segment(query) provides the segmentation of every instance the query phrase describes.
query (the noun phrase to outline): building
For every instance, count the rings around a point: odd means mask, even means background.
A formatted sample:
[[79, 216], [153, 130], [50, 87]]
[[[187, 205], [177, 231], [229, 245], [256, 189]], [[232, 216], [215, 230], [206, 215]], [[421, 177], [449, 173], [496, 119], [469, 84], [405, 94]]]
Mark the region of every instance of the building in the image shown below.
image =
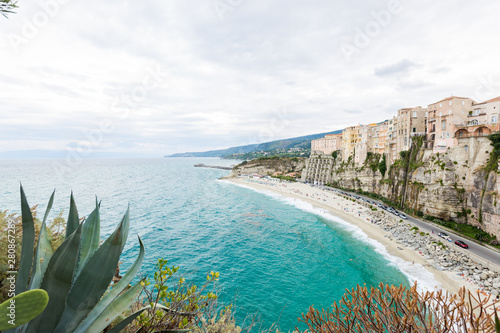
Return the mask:
[[361, 166], [365, 162], [369, 148], [370, 143], [369, 142], [369, 129], [376, 125], [374, 123], [369, 125], [362, 125], [358, 126], [357, 131], [357, 142], [355, 143], [354, 158], [354, 162], [356, 166]]
[[311, 154], [310, 158], [306, 162], [306, 167], [302, 174], [301, 182], [305, 182], [320, 185], [324, 185], [330, 182], [331, 180], [333, 166], [335, 163], [335, 159], [331, 155]]
[[341, 146], [342, 154], [342, 160], [347, 161], [351, 155], [354, 159], [356, 145], [359, 139], [359, 131], [362, 125], [356, 126], [351, 126], [344, 129], [342, 133], [342, 148]]
[[388, 120], [380, 123], [370, 125], [368, 129], [368, 149], [367, 147], [368, 152], [375, 154], [385, 154], [385, 148], [386, 140], [388, 129]]
[[311, 153], [315, 153], [314, 152], [322, 154], [331, 155], [335, 151], [340, 150], [342, 146], [342, 133], [337, 134], [331, 134], [327, 135], [323, 138], [317, 139], [311, 141]]
[[444, 151], [448, 148], [456, 145], [457, 141], [454, 137], [458, 129], [467, 127], [467, 125], [471, 118], [469, 115], [474, 115], [473, 106], [475, 102], [470, 98], [451, 96], [428, 106], [427, 126], [427, 132], [428, 148], [432, 148], [436, 152], [440, 152]]
[[397, 132], [396, 141], [396, 149], [397, 153], [411, 149], [411, 138], [416, 135], [426, 136], [426, 115], [428, 108], [416, 107], [414, 108], [406, 108], [398, 110], [397, 116], [395, 117], [394, 128]]
[[462, 123], [455, 123], [454, 125], [455, 129], [454, 138], [472, 137], [485, 136], [500, 130], [499, 126], [500, 108], [500, 97], [498, 97], [487, 101], [479, 103], [474, 103], [471, 110], [467, 113], [467, 120]]

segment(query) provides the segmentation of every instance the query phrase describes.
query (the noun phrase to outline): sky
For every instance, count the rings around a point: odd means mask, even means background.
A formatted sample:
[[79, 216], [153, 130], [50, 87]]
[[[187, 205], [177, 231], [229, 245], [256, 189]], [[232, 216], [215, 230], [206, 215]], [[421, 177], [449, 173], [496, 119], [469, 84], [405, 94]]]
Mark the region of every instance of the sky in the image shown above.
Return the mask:
[[500, 5], [500, 1], [359, 0], [343, 1], [321, 0], [300, 1], [292, 0], [157, 0], [143, 1], [47, 0], [35, 1], [19, 0], [17, 12], [0, 21], [0, 152], [40, 150], [78, 152], [83, 156], [110, 152], [159, 156], [179, 152], [211, 150], [337, 130], [352, 125], [376, 122], [391, 118], [401, 108], [427, 105], [452, 95], [471, 98], [478, 102], [500, 96]]

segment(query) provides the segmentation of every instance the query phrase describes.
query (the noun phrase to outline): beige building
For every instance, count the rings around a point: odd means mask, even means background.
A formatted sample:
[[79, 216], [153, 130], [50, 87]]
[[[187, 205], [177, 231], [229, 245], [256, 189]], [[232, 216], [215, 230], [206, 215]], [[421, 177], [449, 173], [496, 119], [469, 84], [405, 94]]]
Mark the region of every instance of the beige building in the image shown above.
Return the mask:
[[388, 130], [388, 121], [381, 122], [383, 123], [373, 124], [369, 125], [368, 132], [368, 152], [376, 154], [384, 154], [385, 150], [386, 138]]
[[340, 133], [338, 134], [331, 134], [327, 135], [323, 138], [317, 139], [311, 141], [311, 153], [324, 154], [329, 155], [336, 151], [341, 149], [342, 145], [342, 134]]
[[480, 103], [474, 103], [471, 110], [467, 113], [467, 120], [462, 123], [457, 122], [453, 124], [455, 128], [454, 138], [472, 137], [485, 136], [500, 130], [499, 126], [500, 110], [500, 97], [499, 97]]
[[427, 110], [429, 109], [420, 107], [413, 108], [406, 108], [398, 110], [397, 116], [395, 117], [394, 128], [393, 128], [396, 132], [396, 148], [397, 154], [402, 151], [410, 150], [411, 144], [411, 138], [416, 135], [426, 136], [426, 130], [425, 123]]
[[417, 135], [426, 136], [426, 119], [428, 108], [424, 108], [420, 107], [406, 108], [398, 110], [397, 115], [388, 121], [388, 125], [386, 137], [386, 146], [385, 153], [388, 161], [391, 165], [396, 160], [400, 158], [400, 152], [402, 151], [409, 150], [411, 146], [411, 138]]
[[369, 144], [368, 141], [368, 136], [369, 128], [376, 124], [372, 124], [370, 125], [362, 125], [358, 126], [357, 133], [357, 141], [355, 145], [354, 156], [354, 163], [358, 166], [362, 165], [365, 161], [367, 156]]
[[344, 129], [342, 133], [342, 157], [343, 161], [347, 161], [349, 157], [354, 155], [356, 144], [358, 143], [358, 139], [359, 129], [362, 126], [360, 125], [356, 126], [351, 126]]
[[428, 106], [427, 127], [428, 148], [433, 148], [434, 152], [441, 152], [457, 144], [457, 140], [454, 138], [457, 131], [466, 126], [472, 117], [468, 116], [474, 114], [473, 107], [474, 101], [470, 98], [451, 96]]

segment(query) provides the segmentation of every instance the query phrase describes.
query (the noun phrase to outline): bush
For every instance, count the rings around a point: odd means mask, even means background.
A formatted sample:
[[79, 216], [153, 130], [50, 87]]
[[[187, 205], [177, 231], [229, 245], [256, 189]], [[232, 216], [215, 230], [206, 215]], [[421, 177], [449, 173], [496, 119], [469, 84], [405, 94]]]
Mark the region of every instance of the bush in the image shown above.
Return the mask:
[[[451, 332], [449, 323], [459, 323], [466, 332], [495, 332], [495, 320], [490, 311], [495, 311], [493, 304], [487, 304], [489, 298], [475, 297], [463, 287], [457, 295], [451, 296], [443, 291], [418, 293], [416, 283], [409, 289], [403, 286], [398, 287], [380, 284], [378, 288], [362, 286], [347, 291], [339, 302], [334, 302], [331, 311], [319, 311], [310, 306], [308, 313], [302, 315], [299, 320], [307, 325], [310, 332], [321, 333], [366, 332], [413, 332], [418, 333], [431, 332], [438, 333]], [[468, 304], [474, 304], [473, 308]]]

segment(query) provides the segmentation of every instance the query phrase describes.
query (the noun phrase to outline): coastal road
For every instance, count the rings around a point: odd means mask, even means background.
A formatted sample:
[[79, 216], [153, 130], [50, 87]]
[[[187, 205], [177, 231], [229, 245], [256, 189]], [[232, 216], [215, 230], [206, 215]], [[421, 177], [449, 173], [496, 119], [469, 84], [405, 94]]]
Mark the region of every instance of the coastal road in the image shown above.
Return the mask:
[[[443, 232], [449, 235], [452, 240], [449, 245], [459, 248], [459, 247], [453, 243], [457, 240], [465, 240], [469, 248], [463, 251], [468, 251], [482, 258], [487, 261], [500, 266], [500, 253], [470, 239], [467, 239], [451, 230], [439, 226], [433, 223], [410, 216], [405, 213], [408, 221], [416, 225], [422, 231], [426, 230], [430, 235], [433, 231], [436, 236], [439, 232]], [[376, 204], [380, 204], [387, 206], [385, 203], [356, 193], [345, 191], [341, 191], [347, 193], [353, 196], [358, 196]], [[448, 242], [445, 240], [440, 238], [443, 243]], [[386, 213], [390, 214], [392, 213], [388, 212]]]

